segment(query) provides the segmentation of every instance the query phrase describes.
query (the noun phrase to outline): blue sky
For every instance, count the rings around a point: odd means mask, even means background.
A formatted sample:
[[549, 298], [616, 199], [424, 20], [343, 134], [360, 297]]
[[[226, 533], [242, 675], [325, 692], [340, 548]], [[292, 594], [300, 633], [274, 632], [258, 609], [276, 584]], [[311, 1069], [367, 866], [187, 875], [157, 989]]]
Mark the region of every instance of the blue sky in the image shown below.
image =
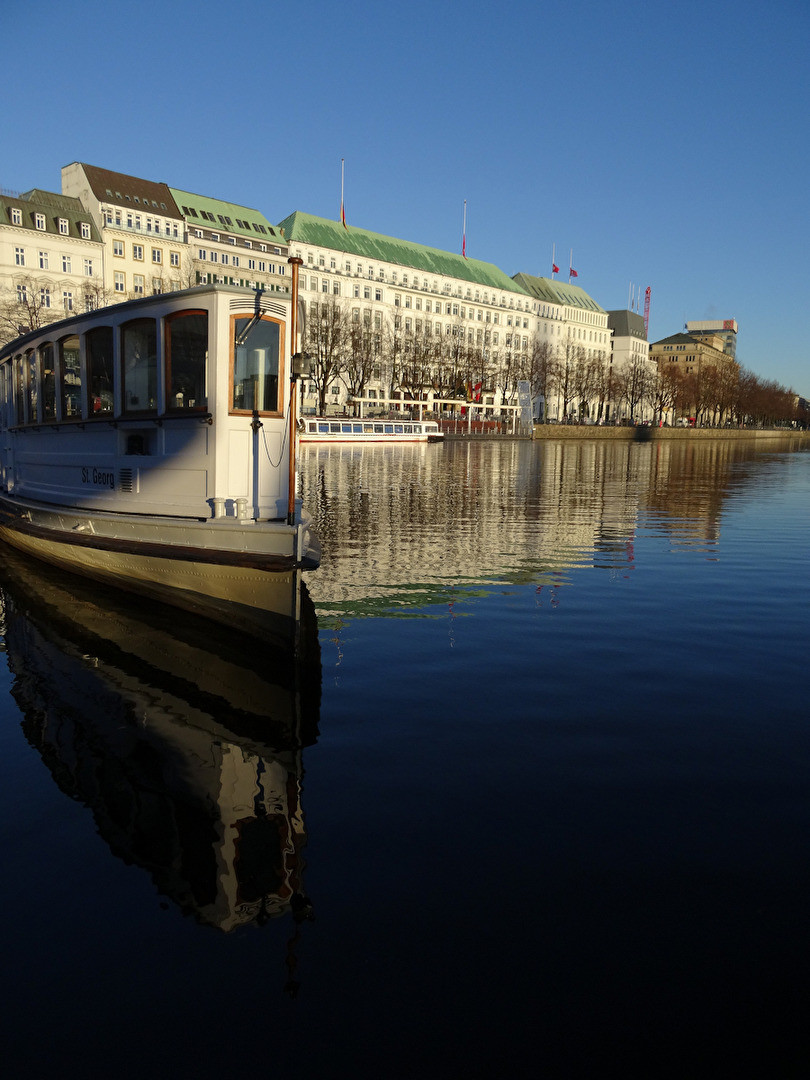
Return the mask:
[[494, 263], [508, 273], [549, 274], [553, 244], [564, 272], [571, 248], [580, 283], [605, 309], [627, 307], [630, 286], [652, 288], [650, 340], [678, 332], [687, 319], [737, 318], [739, 361], [810, 397], [810, 366], [806, 341], [810, 103], [808, 0], [677, 0], [624, 5], [586, 0], [476, 2], [336, 3], [172, 2], [117, 6], [91, 0], [71, 6], [44, 0], [34, 10], [18, 5], [4, 14], [4, 41], [20, 43], [0, 123], [0, 188], [60, 190], [60, 167], [78, 160], [254, 207], [276, 222], [296, 209], [337, 219], [340, 206], [340, 161], [345, 158], [345, 203], [348, 224], [459, 252], [466, 198], [468, 255]]

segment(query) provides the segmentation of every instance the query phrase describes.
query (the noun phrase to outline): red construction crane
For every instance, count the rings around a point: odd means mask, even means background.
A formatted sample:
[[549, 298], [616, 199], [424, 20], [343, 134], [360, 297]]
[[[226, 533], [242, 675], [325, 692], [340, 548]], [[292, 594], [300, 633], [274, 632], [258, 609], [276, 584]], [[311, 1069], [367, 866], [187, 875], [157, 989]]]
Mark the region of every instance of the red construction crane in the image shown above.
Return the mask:
[[651, 288], [649, 285], [645, 292], [644, 319], [645, 338], [648, 338], [649, 316], [650, 310]]

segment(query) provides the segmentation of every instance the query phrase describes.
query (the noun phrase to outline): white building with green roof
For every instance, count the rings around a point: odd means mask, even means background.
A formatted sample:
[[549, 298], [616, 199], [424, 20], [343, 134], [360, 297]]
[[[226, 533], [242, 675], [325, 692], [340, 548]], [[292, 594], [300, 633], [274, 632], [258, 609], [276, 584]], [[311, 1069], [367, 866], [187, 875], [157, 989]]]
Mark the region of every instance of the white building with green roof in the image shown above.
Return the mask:
[[518, 273], [513, 280], [536, 300], [537, 328], [541, 338], [552, 340], [555, 346], [560, 346], [566, 341], [572, 342], [583, 351], [586, 358], [608, 361], [611, 349], [611, 331], [609, 326], [608, 313], [579, 286], [544, 277], [538, 278], [525, 273]]
[[[302, 259], [300, 278], [301, 295], [310, 323], [326, 305], [345, 309], [351, 326], [362, 329], [377, 360], [373, 376], [363, 395], [372, 400], [399, 396], [392, 357], [408, 358], [428, 346], [450, 366], [455, 352], [461, 372], [461, 352], [467, 355], [466, 367], [491, 373], [493, 378], [480, 380], [492, 406], [508, 384], [513, 395], [514, 374], [529, 355], [536, 303], [523, 286], [492, 264], [297, 211], [279, 223], [291, 255]], [[339, 380], [335, 380], [328, 397], [328, 405], [342, 410], [349, 395]], [[304, 398], [304, 407], [311, 410], [315, 401], [311, 392]], [[431, 389], [426, 400], [435, 399]], [[447, 397], [446, 387], [438, 396]]]

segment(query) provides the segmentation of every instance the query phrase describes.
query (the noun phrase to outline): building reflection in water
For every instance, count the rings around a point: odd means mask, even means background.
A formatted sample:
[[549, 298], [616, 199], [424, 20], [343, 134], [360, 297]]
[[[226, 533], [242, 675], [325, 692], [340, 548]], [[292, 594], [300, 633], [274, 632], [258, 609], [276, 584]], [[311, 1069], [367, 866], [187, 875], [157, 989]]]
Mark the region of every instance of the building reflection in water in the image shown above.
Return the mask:
[[303, 748], [316, 740], [322, 688], [315, 613], [299, 575], [288, 575], [291, 610], [301, 606], [299, 633], [291, 621], [288, 641], [261, 642], [237, 636], [208, 621], [99, 589], [4, 550], [0, 583], [5, 647], [26, 737], [39, 752], [63, 792], [91, 808], [99, 832], [116, 856], [149, 872], [160, 892], [201, 923], [227, 931], [289, 912], [299, 921], [310, 909], [303, 882], [303, 849], [306, 838], [301, 800]]
[[432, 446], [305, 446], [301, 458], [303, 498], [315, 517], [324, 552], [323, 563], [312, 580], [312, 594], [322, 626], [337, 625], [342, 618], [380, 615], [405, 617], [437, 605], [449, 606], [503, 584], [531, 583], [556, 602], [575, 568], [594, 567], [625, 577], [636, 564], [636, 540], [640, 530], [666, 538], [673, 548], [687, 547], [699, 554], [715, 554], [721, 541], [722, 516], [730, 496], [746, 484], [748, 473], [763, 454], [797, 448], [788, 437], [763, 444], [725, 439], [653, 441], [644, 444], [606, 439], [543, 441], [461, 441]]

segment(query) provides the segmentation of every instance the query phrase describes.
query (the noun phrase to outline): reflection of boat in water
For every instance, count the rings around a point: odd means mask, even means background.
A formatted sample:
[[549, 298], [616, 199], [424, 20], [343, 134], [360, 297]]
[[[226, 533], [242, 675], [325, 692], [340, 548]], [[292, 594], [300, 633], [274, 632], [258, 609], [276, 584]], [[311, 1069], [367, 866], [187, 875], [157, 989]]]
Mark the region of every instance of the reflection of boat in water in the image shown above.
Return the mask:
[[72, 317], [28, 333], [0, 349], [0, 536], [17, 548], [65, 569], [235, 624], [261, 627], [263, 611], [275, 605], [274, 574], [317, 567], [321, 548], [295, 496], [295, 364], [297, 272], [292, 274], [293, 292], [262, 293], [231, 286], [208, 286], [128, 301]]
[[321, 677], [315, 614], [305, 591], [302, 596], [298, 646], [270, 652], [250, 638], [226, 632], [216, 624], [131, 597], [119, 598], [10, 553], [0, 571], [5, 645], [14, 681], [12, 692], [24, 716], [23, 728], [65, 793], [90, 807], [102, 837], [117, 856], [150, 872], [157, 888], [200, 922], [227, 930], [292, 910], [297, 918], [308, 909], [302, 885], [302, 849], [306, 839], [301, 803], [302, 749], [316, 740]]

